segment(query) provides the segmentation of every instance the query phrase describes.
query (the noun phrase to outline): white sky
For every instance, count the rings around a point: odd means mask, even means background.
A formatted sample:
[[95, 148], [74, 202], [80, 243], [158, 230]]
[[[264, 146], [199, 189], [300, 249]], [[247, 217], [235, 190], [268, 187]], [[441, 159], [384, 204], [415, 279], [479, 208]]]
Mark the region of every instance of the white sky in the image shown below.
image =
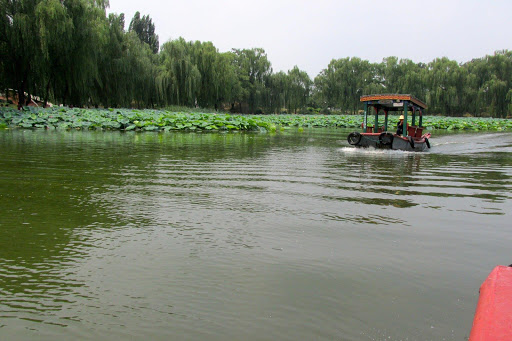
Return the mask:
[[334, 58], [357, 57], [374, 62], [381, 62], [384, 57], [393, 56], [411, 59], [415, 62], [429, 62], [436, 58], [445, 56], [459, 62], [464, 62], [490, 54], [497, 50], [512, 49], [512, 0], [398, 0], [394, 1], [362, 0], [313, 0], [170, 0], [110, 0], [109, 12], [125, 14], [127, 29], [134, 14], [137, 10], [143, 15], [149, 14], [153, 21], [161, 45], [168, 40], [180, 37], [190, 40], [211, 41], [222, 53], [233, 48], [246, 48], [261, 47], [265, 49], [274, 71], [286, 71], [297, 65], [300, 69], [306, 70], [313, 79]]

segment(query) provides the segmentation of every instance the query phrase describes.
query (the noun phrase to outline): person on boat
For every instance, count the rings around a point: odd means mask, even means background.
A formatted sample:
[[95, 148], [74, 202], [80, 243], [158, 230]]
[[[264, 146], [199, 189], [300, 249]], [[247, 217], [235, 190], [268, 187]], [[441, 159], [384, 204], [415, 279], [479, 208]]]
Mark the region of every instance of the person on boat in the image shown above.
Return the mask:
[[403, 133], [403, 123], [404, 117], [402, 114], [399, 118], [399, 123], [398, 121], [396, 135], [397, 135], [401, 136]]

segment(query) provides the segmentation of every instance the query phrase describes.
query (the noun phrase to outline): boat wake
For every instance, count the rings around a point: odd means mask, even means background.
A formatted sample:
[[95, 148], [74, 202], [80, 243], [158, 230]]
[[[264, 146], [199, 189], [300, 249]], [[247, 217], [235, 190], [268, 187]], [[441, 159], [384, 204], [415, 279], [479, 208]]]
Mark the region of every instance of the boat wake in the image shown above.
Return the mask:
[[418, 154], [417, 152], [398, 150], [386, 149], [376, 149], [371, 147], [367, 148], [345, 147], [339, 149], [339, 151], [345, 154], [358, 155], [370, 155], [374, 156], [377, 155], [387, 156], [392, 155], [401, 156], [405, 155]]
[[506, 133], [464, 134], [443, 135], [432, 141], [432, 152], [439, 154], [472, 154], [494, 152], [512, 152], [512, 133]]

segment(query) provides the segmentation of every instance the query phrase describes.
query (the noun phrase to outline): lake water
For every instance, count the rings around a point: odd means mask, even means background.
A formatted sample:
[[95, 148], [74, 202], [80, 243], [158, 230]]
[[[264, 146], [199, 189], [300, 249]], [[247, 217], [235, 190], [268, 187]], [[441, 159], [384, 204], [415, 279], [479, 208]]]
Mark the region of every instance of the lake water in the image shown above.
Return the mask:
[[361, 150], [350, 147], [346, 141], [347, 129], [314, 129], [298, 132], [293, 130], [272, 134], [68, 132], [0, 129], [0, 340], [136, 340], [464, 340], [469, 336], [480, 285], [496, 264], [512, 264], [512, 132], [467, 134], [433, 133], [432, 149], [425, 153]]

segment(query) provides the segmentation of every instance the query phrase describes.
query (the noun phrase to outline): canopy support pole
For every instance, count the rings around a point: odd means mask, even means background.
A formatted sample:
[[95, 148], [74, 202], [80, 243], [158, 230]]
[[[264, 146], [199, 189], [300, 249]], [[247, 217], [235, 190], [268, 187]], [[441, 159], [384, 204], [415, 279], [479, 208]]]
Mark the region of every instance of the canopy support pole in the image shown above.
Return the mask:
[[366, 101], [364, 104], [364, 112], [363, 129], [363, 133], [365, 133], [367, 129], [367, 122], [368, 108], [368, 104]]
[[375, 120], [374, 131], [372, 132], [377, 133], [378, 131], [378, 114], [379, 110], [378, 106], [374, 106], [375, 112]]
[[404, 115], [403, 132], [403, 136], [406, 137], [407, 137], [407, 122], [408, 116], [407, 118], [408, 110], [408, 101], [404, 101], [403, 109], [404, 111]]

